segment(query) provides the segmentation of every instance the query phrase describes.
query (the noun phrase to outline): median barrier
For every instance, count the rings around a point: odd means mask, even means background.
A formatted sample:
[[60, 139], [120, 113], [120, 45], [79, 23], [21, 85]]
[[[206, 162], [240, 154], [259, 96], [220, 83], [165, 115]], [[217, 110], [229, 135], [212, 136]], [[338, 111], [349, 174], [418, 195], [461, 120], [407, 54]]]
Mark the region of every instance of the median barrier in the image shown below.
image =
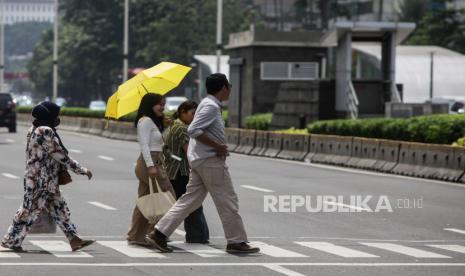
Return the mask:
[[101, 135], [106, 125], [109, 121], [104, 119], [90, 119], [89, 123], [89, 127], [87, 131], [87, 133], [94, 135]]
[[457, 168], [457, 171], [462, 171], [461, 175], [459, 176], [457, 181], [460, 182], [465, 183], [465, 147], [455, 147], [454, 150], [454, 168]]
[[391, 172], [398, 162], [401, 143], [400, 141], [391, 140], [379, 139], [379, 148], [376, 162], [373, 164], [372, 169], [377, 171], [386, 172]]
[[352, 151], [351, 149], [350, 159], [347, 161], [346, 166], [351, 167], [357, 167], [358, 162], [360, 161], [362, 149], [362, 142], [363, 138], [359, 137], [353, 137], [352, 142]]
[[302, 161], [309, 151], [309, 142], [310, 136], [303, 134], [283, 134], [283, 141], [282, 150], [277, 157], [282, 159]]
[[352, 136], [321, 135], [311, 134], [311, 138], [310, 155], [312, 155], [311, 159], [310, 157], [311, 162], [318, 163], [345, 165], [350, 158], [352, 142]]
[[[448, 145], [426, 144], [415, 144], [410, 146], [410, 151], [415, 151], [419, 157], [417, 166], [414, 169], [414, 176], [428, 178], [453, 181], [457, 182], [463, 173], [464, 169], [461, 162], [455, 162], [455, 151], [454, 147]], [[456, 154], [460, 154], [458, 150]]]
[[412, 146], [416, 143], [406, 142], [401, 142], [399, 153], [399, 159], [397, 164], [392, 170], [393, 173], [403, 175], [410, 176], [414, 176], [415, 174], [414, 170], [419, 162], [420, 157], [414, 146]]
[[277, 156], [282, 149], [283, 134], [279, 133], [270, 132], [268, 136], [268, 145], [267, 149], [259, 156], [271, 157], [272, 158], [278, 157]]
[[347, 166], [347, 162], [349, 162], [351, 158], [352, 149], [353, 145], [353, 137], [349, 136], [329, 136], [328, 139], [328, 150], [329, 156], [325, 159], [326, 163], [336, 165]]
[[246, 154], [250, 154], [250, 153], [254, 148], [255, 146], [256, 130], [246, 129], [242, 129], [240, 130], [239, 139], [239, 143], [236, 149], [235, 150], [236, 153]]
[[240, 133], [240, 129], [236, 128], [226, 128], [225, 130], [225, 134], [226, 142], [228, 147], [228, 151], [231, 152], [235, 152], [235, 151], [239, 144]]
[[[373, 170], [374, 166], [378, 159], [378, 155], [380, 142], [378, 139], [364, 138], [360, 138], [361, 144], [357, 164], [356, 162], [355, 167], [364, 169]], [[355, 142], [355, 137], [354, 140]]]
[[320, 163], [324, 160], [326, 155], [324, 154], [328, 151], [326, 149], [326, 145], [324, 142], [327, 137], [326, 135], [316, 134], [311, 134], [310, 141], [310, 150], [309, 154], [305, 157], [305, 159], [313, 163]]
[[269, 132], [265, 131], [257, 130], [256, 132], [255, 141], [255, 145], [254, 149], [250, 152], [250, 155], [259, 156], [260, 156], [267, 150], [268, 144], [268, 138]]

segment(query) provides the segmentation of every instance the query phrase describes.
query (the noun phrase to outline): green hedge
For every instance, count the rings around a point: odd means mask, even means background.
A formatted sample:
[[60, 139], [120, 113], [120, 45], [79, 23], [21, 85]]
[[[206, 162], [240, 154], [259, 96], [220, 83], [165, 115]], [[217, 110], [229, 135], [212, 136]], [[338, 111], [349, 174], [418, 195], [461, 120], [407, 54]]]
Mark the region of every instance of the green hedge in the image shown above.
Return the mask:
[[273, 131], [277, 133], [290, 134], [308, 134], [308, 130], [306, 129], [297, 129], [293, 127], [288, 129], [279, 130]]
[[455, 143], [454, 141], [453, 146], [465, 147], [465, 137], [461, 137], [463, 138], [459, 138]]
[[261, 114], [257, 114], [246, 117], [246, 128], [249, 129], [264, 130], [268, 130], [271, 123], [272, 117], [272, 113], [265, 113]]
[[311, 124], [307, 128], [309, 133], [320, 134], [329, 134], [347, 136], [352, 136], [398, 140], [427, 143], [447, 144], [451, 144], [465, 135], [465, 115], [456, 115], [443, 114], [439, 115], [433, 115], [413, 117], [408, 119], [393, 119], [389, 118], [369, 119], [347, 120], [334, 120], [322, 121]]

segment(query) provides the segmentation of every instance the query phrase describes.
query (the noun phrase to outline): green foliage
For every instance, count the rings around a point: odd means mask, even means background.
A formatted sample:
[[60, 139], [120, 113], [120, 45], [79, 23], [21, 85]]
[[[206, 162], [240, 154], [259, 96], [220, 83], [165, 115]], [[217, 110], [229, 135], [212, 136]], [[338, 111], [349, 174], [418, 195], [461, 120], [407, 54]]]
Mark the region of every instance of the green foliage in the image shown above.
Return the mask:
[[264, 130], [268, 130], [271, 123], [272, 117], [272, 113], [265, 113], [261, 114], [257, 114], [246, 117], [246, 128], [249, 129]]
[[222, 117], [225, 122], [225, 125], [228, 126], [229, 111], [228, 110], [224, 110], [222, 113]]
[[465, 137], [461, 137], [463, 138], [459, 138], [455, 143], [454, 141], [453, 146], [464, 147], [465, 147]]
[[433, 45], [440, 46], [465, 54], [465, 28], [462, 27], [465, 25], [465, 12], [462, 10], [438, 10], [440, 11], [428, 12], [422, 19], [417, 28], [404, 44], [413, 45]]
[[320, 134], [330, 134], [346, 136], [352, 136], [398, 140], [427, 143], [450, 144], [465, 135], [465, 115], [430, 115], [428, 116], [420, 116], [407, 119], [393, 119], [389, 118], [383, 119], [336, 120], [321, 121], [309, 125], [308, 128], [309, 133]]
[[277, 133], [290, 134], [309, 134], [307, 129], [297, 129], [293, 127], [292, 128], [281, 130], [273, 131]]
[[[106, 99], [115, 91], [121, 80], [123, 45], [123, 0], [96, 0], [92, 1], [70, 0], [60, 0], [60, 7], [62, 14], [60, 27], [59, 76], [59, 92], [61, 97], [70, 98], [73, 105], [85, 105], [92, 99]], [[142, 67], [147, 68], [165, 60], [190, 65], [194, 54], [213, 54], [216, 48], [215, 44], [216, 0], [199, 1], [195, 0], [130, 0], [129, 24], [130, 42], [128, 59], [130, 67]], [[28, 68], [33, 84], [42, 96], [50, 96], [52, 75], [52, 31], [45, 33], [34, 51], [34, 56]], [[228, 39], [229, 33], [246, 29], [255, 17], [251, 8], [240, 1], [232, 0], [224, 0], [224, 42]], [[187, 77], [191, 79], [195, 77], [191, 74]]]

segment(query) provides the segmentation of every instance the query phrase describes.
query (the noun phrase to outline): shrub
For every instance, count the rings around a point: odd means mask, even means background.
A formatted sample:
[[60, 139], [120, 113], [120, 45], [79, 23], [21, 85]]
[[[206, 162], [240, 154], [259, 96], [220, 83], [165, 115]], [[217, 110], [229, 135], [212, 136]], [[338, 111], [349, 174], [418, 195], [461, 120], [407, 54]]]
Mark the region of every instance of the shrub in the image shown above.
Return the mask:
[[308, 134], [308, 130], [306, 129], [297, 129], [293, 127], [288, 129], [279, 130], [273, 131], [277, 133], [290, 134]]
[[265, 113], [261, 114], [257, 114], [246, 117], [246, 128], [249, 129], [264, 130], [268, 130], [271, 123], [272, 117], [272, 113]]
[[465, 135], [465, 115], [450, 114], [442, 114], [440, 115], [433, 115], [413, 117], [408, 119], [379, 118], [373, 119], [343, 120], [334, 120], [322, 121], [311, 124], [307, 128], [309, 133], [322, 134], [329, 134], [347, 136], [354, 136], [398, 140], [427, 143], [450, 144]]

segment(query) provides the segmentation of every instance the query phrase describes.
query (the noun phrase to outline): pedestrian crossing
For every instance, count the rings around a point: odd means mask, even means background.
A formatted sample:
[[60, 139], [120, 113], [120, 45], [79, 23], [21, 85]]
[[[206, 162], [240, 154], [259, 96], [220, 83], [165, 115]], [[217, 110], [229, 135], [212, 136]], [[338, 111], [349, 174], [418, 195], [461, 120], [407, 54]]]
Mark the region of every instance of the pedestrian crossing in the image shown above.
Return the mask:
[[[465, 245], [445, 243], [437, 244], [425, 243], [411, 243], [407, 245], [393, 242], [345, 242], [338, 244], [334, 242], [310, 241], [298, 241], [282, 243], [278, 245], [270, 244], [273, 242], [252, 241], [251, 245], [260, 247], [261, 252], [257, 254], [252, 254], [252, 257], [262, 257], [294, 259], [330, 257], [350, 259], [369, 259], [374, 258], [378, 259], [394, 254], [403, 258], [424, 259], [449, 259], [453, 258], [461, 260], [465, 259]], [[93, 245], [82, 251], [72, 252], [67, 241], [63, 240], [30, 240], [25, 243], [25, 248], [29, 253], [18, 253], [0, 247], [0, 260], [8, 260], [26, 257], [30, 253], [45, 252], [57, 258], [91, 258], [117, 254], [131, 258], [149, 258], [162, 260], [175, 259], [182, 254], [187, 254], [203, 258], [237, 258], [240, 256], [226, 253], [223, 247], [218, 245], [192, 244], [181, 241], [174, 241], [169, 243], [174, 249], [174, 253], [163, 254], [154, 249], [126, 244], [125, 240], [100, 240]]]

